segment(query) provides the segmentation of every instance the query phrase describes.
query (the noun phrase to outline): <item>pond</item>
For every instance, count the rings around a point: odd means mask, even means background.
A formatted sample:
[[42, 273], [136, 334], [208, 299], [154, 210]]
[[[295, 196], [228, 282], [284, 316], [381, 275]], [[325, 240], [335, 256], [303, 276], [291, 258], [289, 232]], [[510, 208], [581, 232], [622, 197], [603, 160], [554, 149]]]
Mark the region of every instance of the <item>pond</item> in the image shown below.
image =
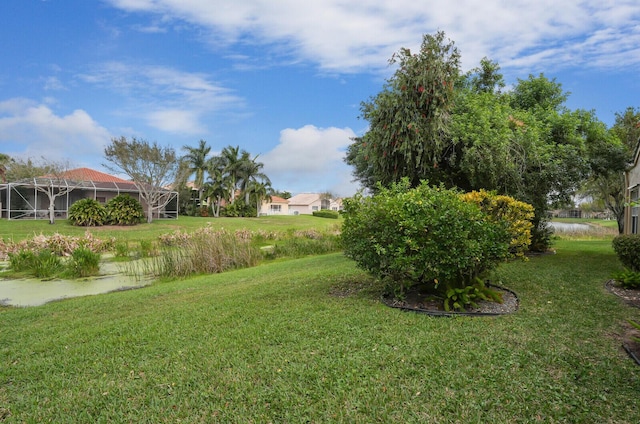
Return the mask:
[[587, 224], [575, 223], [551, 222], [550, 221], [549, 226], [551, 227], [557, 232], [583, 232], [590, 231], [593, 227]]
[[152, 282], [148, 279], [137, 279], [121, 272], [117, 264], [107, 262], [101, 264], [101, 275], [85, 279], [67, 280], [57, 279], [45, 281], [35, 278], [13, 279], [0, 279], [0, 305], [21, 307], [30, 306], [39, 306], [51, 301], [75, 297], [100, 294], [109, 292], [144, 287]]

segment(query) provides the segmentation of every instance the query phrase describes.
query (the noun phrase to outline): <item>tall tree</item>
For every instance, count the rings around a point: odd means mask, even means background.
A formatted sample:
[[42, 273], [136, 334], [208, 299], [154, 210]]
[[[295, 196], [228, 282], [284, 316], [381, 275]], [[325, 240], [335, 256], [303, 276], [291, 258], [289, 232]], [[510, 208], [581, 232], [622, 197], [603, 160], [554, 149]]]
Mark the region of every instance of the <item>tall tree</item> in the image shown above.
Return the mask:
[[259, 217], [260, 213], [261, 206], [264, 200], [270, 201], [273, 194], [273, 190], [269, 181], [267, 180], [260, 181], [254, 180], [249, 183], [249, 188], [248, 192], [251, 193], [251, 197], [255, 200], [256, 208], [256, 216]]
[[394, 54], [389, 63], [397, 64], [397, 69], [379, 94], [361, 105], [361, 116], [369, 122], [369, 129], [363, 137], [355, 140], [349, 149], [346, 159], [347, 163], [355, 166], [355, 178], [372, 188], [371, 183], [379, 182], [386, 186], [407, 176], [414, 187], [426, 177], [434, 183], [438, 173], [434, 171], [447, 144], [454, 98], [454, 84], [459, 76], [460, 55], [453, 42], [445, 38], [444, 32], [439, 32], [434, 35], [425, 35], [419, 52], [415, 54], [405, 48]]
[[0, 153], [0, 180], [4, 183], [8, 182], [7, 181], [6, 175], [7, 167], [12, 160], [12, 159], [9, 155], [2, 153]]
[[253, 158], [248, 157], [243, 159], [242, 166], [238, 175], [240, 188], [245, 196], [245, 203], [249, 204], [250, 200], [249, 199], [252, 189], [256, 187], [256, 183], [261, 182], [271, 184], [270, 180], [266, 174], [262, 171], [264, 164], [257, 161], [258, 155]]
[[615, 114], [615, 121], [608, 134], [609, 142], [602, 144], [594, 144], [590, 152], [590, 161], [593, 172], [583, 188], [583, 192], [604, 203], [606, 207], [616, 218], [620, 235], [624, 232], [625, 192], [625, 180], [624, 173], [632, 163], [635, 149], [640, 140], [640, 109], [629, 107], [624, 112]]
[[208, 177], [205, 183], [205, 194], [208, 199], [214, 199], [212, 207], [214, 217], [219, 217], [222, 202], [230, 199], [230, 194], [229, 181], [225, 175], [225, 167], [224, 162], [220, 156], [214, 156], [207, 161], [207, 169]]
[[235, 203], [236, 191], [237, 189], [241, 171], [246, 161], [250, 158], [249, 153], [244, 150], [241, 150], [239, 146], [227, 146], [222, 151], [220, 155], [221, 160], [224, 166], [224, 172], [228, 180], [228, 186], [230, 190], [230, 196], [229, 196], [231, 203]]
[[103, 165], [113, 172], [126, 174], [135, 184], [147, 207], [147, 223], [153, 222], [153, 211], [161, 209], [173, 199], [174, 193], [166, 188], [174, 185], [179, 167], [179, 163], [174, 149], [160, 146], [157, 142], [150, 143], [145, 140], [133, 137], [130, 141], [123, 137], [111, 139], [111, 144], [104, 149], [105, 157], [107, 163]]
[[203, 187], [205, 178], [205, 174], [207, 166], [207, 157], [211, 151], [211, 147], [207, 145], [206, 141], [200, 139], [198, 147], [183, 146], [183, 149], [188, 152], [183, 156], [182, 160], [188, 164], [190, 173], [195, 174], [194, 184], [198, 191], [200, 205], [202, 205], [203, 195]]

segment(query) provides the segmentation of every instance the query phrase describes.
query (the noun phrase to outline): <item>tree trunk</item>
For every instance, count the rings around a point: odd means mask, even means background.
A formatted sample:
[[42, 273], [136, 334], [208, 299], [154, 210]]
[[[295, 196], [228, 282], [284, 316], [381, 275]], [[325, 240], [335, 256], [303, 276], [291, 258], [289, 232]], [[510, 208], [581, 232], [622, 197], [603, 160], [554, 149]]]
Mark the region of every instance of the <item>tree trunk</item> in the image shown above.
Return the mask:
[[147, 215], [147, 223], [151, 223], [153, 219], [153, 215], [152, 217], [153, 212], [153, 208], [151, 204], [149, 204], [147, 210], [148, 208]]
[[54, 224], [55, 222], [55, 198], [51, 199], [50, 198], [49, 213], [49, 220], [50, 224]]

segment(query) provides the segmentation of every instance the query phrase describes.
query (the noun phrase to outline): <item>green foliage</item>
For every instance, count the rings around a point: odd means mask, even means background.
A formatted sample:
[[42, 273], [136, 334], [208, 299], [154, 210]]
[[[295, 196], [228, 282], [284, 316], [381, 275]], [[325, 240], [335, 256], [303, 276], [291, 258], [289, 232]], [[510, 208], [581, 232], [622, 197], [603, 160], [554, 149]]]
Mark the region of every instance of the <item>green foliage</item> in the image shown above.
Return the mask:
[[509, 246], [510, 253], [515, 257], [524, 257], [524, 253], [528, 250], [531, 243], [531, 230], [533, 226], [531, 221], [534, 216], [534, 211], [532, 206], [526, 203], [518, 201], [509, 196], [500, 195], [482, 190], [462, 194], [463, 200], [477, 204], [487, 216], [488, 220], [499, 225], [506, 223], [511, 239]]
[[326, 209], [324, 210], [314, 211], [313, 210], [312, 215], [318, 217], [334, 219], [338, 219], [340, 214], [336, 211]]
[[64, 268], [60, 257], [49, 250], [43, 250], [35, 254], [29, 271], [37, 278], [50, 278], [54, 276]]
[[114, 225], [135, 225], [144, 221], [144, 212], [142, 206], [138, 200], [126, 194], [121, 194], [108, 201], [106, 205], [108, 223]]
[[424, 35], [418, 54], [404, 48], [394, 54], [389, 62], [398, 64], [397, 70], [379, 94], [361, 106], [362, 117], [369, 122], [369, 131], [349, 147], [346, 161], [355, 167], [355, 175], [367, 188], [375, 188], [375, 183], [379, 182], [385, 186], [407, 176], [414, 187], [423, 179], [438, 181], [434, 166], [447, 145], [454, 95], [454, 83], [459, 76], [460, 54], [452, 41], [447, 40], [443, 31], [432, 35]]
[[8, 254], [10, 266], [11, 269], [16, 272], [23, 272], [28, 271], [33, 268], [33, 265], [35, 261], [35, 253], [30, 250], [20, 250], [14, 253], [12, 251]]
[[598, 171], [603, 176], [609, 172], [620, 177], [621, 153], [616, 138], [607, 133], [605, 125], [597, 119], [594, 113], [580, 110], [572, 111], [564, 106], [569, 95], [555, 79], [548, 79], [542, 74], [521, 80], [508, 93], [499, 91], [504, 83], [498, 64], [485, 58], [481, 62], [481, 67], [464, 76], [457, 74], [459, 57], [452, 43], [444, 43], [443, 34], [424, 38], [421, 51], [413, 56], [404, 48], [391, 61], [398, 62], [399, 68], [380, 93], [362, 106], [362, 117], [369, 122], [369, 131], [349, 146], [345, 161], [353, 167], [353, 175], [367, 188], [375, 193], [379, 182], [383, 187], [406, 176], [414, 188], [422, 180], [468, 191], [484, 189], [511, 196], [534, 207], [531, 249], [546, 251], [551, 243], [545, 220], [551, 204], [565, 204], [587, 178]]
[[104, 206], [96, 200], [89, 198], [79, 200], [69, 207], [68, 216], [68, 220], [72, 225], [81, 226], [100, 226], [106, 223], [107, 216], [107, 212]]
[[82, 278], [97, 275], [99, 272], [100, 254], [94, 252], [87, 248], [81, 247], [73, 251], [72, 255], [66, 265], [68, 274], [76, 278]]
[[127, 241], [119, 241], [115, 243], [114, 248], [114, 256], [117, 258], [125, 258], [129, 257], [130, 253], [129, 244]]
[[478, 278], [487, 274], [509, 256], [509, 246], [512, 239], [508, 223], [503, 221], [493, 221], [475, 204], [463, 201], [458, 191], [435, 187], [430, 187], [426, 181], [413, 189], [409, 189], [409, 181], [405, 178], [401, 183], [393, 184], [389, 189], [380, 187], [378, 194], [367, 198], [359, 194], [345, 202], [345, 220], [343, 227], [342, 237], [345, 254], [356, 261], [357, 265], [378, 278], [386, 280], [394, 292], [402, 294], [409, 287], [418, 284], [429, 284], [444, 293], [453, 288], [463, 288], [475, 284]]
[[235, 202], [230, 204], [222, 209], [220, 215], [227, 217], [252, 217], [256, 216], [256, 211], [255, 207], [251, 206], [240, 200], [236, 200]]
[[636, 289], [640, 288], [640, 272], [635, 272], [629, 269], [625, 269], [622, 271], [620, 271], [614, 274], [613, 277], [616, 281], [620, 283], [621, 286], [627, 289]]
[[500, 303], [504, 302], [500, 293], [487, 287], [479, 278], [474, 284], [463, 287], [452, 287], [446, 290], [444, 297], [444, 307], [445, 311], [458, 310], [464, 310], [467, 306], [477, 307], [477, 301], [484, 300], [494, 301]]
[[297, 258], [312, 255], [318, 255], [336, 252], [341, 250], [342, 246], [340, 238], [336, 233], [312, 231], [296, 231], [285, 237], [279, 238], [274, 244], [272, 249], [267, 251], [267, 258], [278, 258], [282, 257], [293, 258]]
[[182, 277], [205, 273], [218, 273], [232, 269], [244, 268], [256, 265], [260, 258], [260, 252], [258, 248], [252, 245], [250, 233], [240, 232], [231, 232], [223, 229], [217, 230], [208, 226], [189, 233], [176, 232], [171, 236], [162, 237], [160, 241], [166, 245], [161, 249], [158, 256], [153, 259], [151, 272], [157, 276], [168, 277]]
[[634, 272], [640, 272], [640, 234], [627, 234], [625, 235], [620, 235], [614, 238], [612, 243], [614, 251], [615, 251], [620, 261], [625, 267]]
[[138, 256], [144, 258], [152, 257], [157, 255], [158, 251], [157, 247], [153, 241], [149, 240], [140, 240], [139, 243]]
[[133, 138], [129, 141], [123, 136], [119, 138], [112, 138], [111, 143], [104, 150], [105, 158], [108, 163], [104, 165], [111, 171], [126, 174], [138, 187], [140, 196], [147, 206], [147, 222], [151, 223], [153, 219], [153, 211], [166, 203], [173, 196], [172, 192], [164, 188], [174, 183], [180, 167], [181, 161], [179, 161], [173, 148], [160, 146], [157, 142], [150, 143], [145, 140]]

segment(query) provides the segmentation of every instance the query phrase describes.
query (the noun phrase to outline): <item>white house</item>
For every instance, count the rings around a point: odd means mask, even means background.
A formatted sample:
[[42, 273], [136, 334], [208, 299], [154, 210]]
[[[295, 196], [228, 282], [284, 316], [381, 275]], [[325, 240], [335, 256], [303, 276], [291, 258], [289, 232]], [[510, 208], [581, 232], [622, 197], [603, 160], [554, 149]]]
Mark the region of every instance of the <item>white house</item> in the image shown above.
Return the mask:
[[267, 199], [263, 201], [259, 213], [260, 216], [269, 215], [289, 215], [289, 200], [276, 196], [271, 196], [271, 200]]

